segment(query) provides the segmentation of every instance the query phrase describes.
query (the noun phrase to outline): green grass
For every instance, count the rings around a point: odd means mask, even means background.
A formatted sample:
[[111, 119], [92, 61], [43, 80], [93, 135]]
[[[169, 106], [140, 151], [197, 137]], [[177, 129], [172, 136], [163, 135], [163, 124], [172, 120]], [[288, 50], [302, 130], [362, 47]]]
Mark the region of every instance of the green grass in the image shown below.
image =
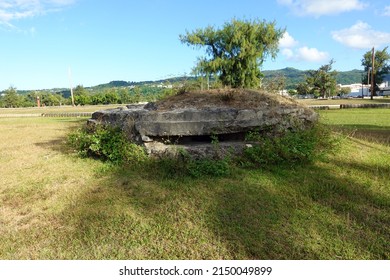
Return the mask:
[[390, 146], [390, 109], [344, 109], [342, 110], [329, 110], [320, 112], [322, 118], [324, 122], [330, 125], [335, 129], [354, 137], [355, 138], [385, 145]]
[[[154, 165], [114, 167], [100, 161], [79, 158], [63, 144], [68, 131], [80, 126], [83, 121], [70, 119], [30, 118], [0, 119], [0, 171], [1, 175], [0, 194], [0, 259], [390, 259], [390, 146], [379, 142], [374, 143], [347, 133], [338, 150], [325, 160], [302, 166], [276, 166], [261, 170], [236, 168], [231, 175], [220, 178], [200, 178], [168, 176]], [[321, 112], [323, 122], [335, 126], [376, 126], [386, 131], [389, 126], [388, 111], [384, 110], [346, 110]], [[348, 114], [367, 115], [361, 119]]]
[[390, 103], [390, 98], [386, 97], [387, 98], [376, 98], [372, 100], [370, 99], [361, 99], [357, 98], [345, 99], [297, 99], [298, 102], [308, 105], [330, 105], [351, 104], [373, 104]]

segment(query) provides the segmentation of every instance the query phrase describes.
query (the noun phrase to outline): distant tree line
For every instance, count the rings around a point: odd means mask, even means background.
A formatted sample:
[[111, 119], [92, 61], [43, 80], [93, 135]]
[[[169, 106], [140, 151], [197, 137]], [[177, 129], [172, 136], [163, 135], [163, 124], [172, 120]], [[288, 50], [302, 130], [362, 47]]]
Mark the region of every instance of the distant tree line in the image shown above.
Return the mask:
[[1, 93], [0, 100], [0, 107], [7, 108], [28, 107], [32, 107], [37, 106], [37, 102], [38, 98], [41, 105], [44, 106], [58, 106], [70, 104], [70, 100], [57, 93], [53, 93], [45, 91], [32, 91], [25, 94], [18, 94], [16, 87], [11, 87]]
[[[94, 89], [86, 88], [79, 84], [73, 91], [75, 104], [76, 106], [93, 105], [120, 104], [125, 104], [155, 101], [165, 96], [171, 95], [178, 91], [176, 88], [168, 88], [152, 86], [118, 87], [111, 87]], [[0, 100], [0, 108], [36, 107], [38, 105], [37, 101], [39, 97], [40, 106], [55, 106], [72, 105], [70, 92], [64, 91], [58, 93], [54, 93], [49, 91], [32, 91], [19, 93], [15, 87], [10, 87], [1, 93]]]
[[[305, 77], [308, 75], [310, 70], [301, 70], [289, 67], [277, 70], [264, 70], [263, 72], [264, 76], [264, 80], [271, 79], [275, 79], [278, 77], [284, 77], [285, 81], [285, 89], [289, 90], [296, 89], [297, 85], [305, 81]], [[337, 84], [341, 84], [345, 85], [357, 83], [361, 83], [362, 77], [364, 71], [355, 69], [356, 70], [344, 71], [338, 71], [336, 76], [336, 80]]]
[[74, 95], [75, 105], [96, 105], [119, 104], [127, 104], [143, 102], [148, 102], [155, 101], [162, 98], [162, 97], [174, 94], [174, 89], [154, 86], [144, 86], [122, 87], [118, 87], [104, 88], [101, 90], [92, 90], [84, 88], [81, 84], [74, 89]]

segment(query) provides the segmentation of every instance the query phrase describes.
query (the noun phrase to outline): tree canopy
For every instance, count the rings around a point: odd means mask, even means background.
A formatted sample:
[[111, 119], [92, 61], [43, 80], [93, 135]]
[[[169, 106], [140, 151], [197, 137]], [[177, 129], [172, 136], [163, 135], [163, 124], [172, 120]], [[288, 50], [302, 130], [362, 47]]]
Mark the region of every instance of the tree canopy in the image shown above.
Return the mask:
[[332, 66], [334, 61], [333, 59], [327, 64], [323, 65], [317, 70], [312, 70], [308, 71], [308, 75], [305, 78], [305, 82], [297, 84], [297, 92], [300, 94], [305, 94], [310, 93], [318, 97], [330, 97], [336, 93], [336, 81], [337, 71], [333, 70], [332, 72]]
[[199, 59], [196, 69], [199, 72], [205, 74], [216, 74], [224, 85], [239, 88], [255, 88], [260, 86], [261, 73], [260, 68], [264, 61], [269, 56], [275, 58], [277, 54], [279, 41], [285, 31], [276, 27], [276, 23], [257, 20], [238, 20], [234, 19], [229, 22], [226, 22], [223, 27], [219, 29], [209, 26], [204, 29], [198, 29], [192, 32], [187, 31], [185, 35], [180, 35], [181, 42], [197, 48], [206, 48], [206, 56]]
[[14, 107], [18, 107], [19, 103], [19, 100], [16, 89], [17, 88], [11, 87], [4, 91], [4, 96], [2, 99], [3, 106], [6, 107], [10, 108]]
[[[374, 83], [376, 87], [382, 83], [384, 79], [384, 75], [388, 74], [390, 71], [390, 55], [387, 50], [388, 48], [389, 47], [385, 47], [382, 51], [378, 50], [375, 52], [374, 71]], [[372, 68], [372, 53], [373, 52], [369, 51], [364, 54], [362, 61], [361, 59], [361, 61], [364, 68], [364, 70], [367, 74]], [[367, 75], [363, 77], [363, 83], [368, 84], [368, 79], [368, 75]], [[369, 79], [371, 79], [371, 75], [370, 77]]]

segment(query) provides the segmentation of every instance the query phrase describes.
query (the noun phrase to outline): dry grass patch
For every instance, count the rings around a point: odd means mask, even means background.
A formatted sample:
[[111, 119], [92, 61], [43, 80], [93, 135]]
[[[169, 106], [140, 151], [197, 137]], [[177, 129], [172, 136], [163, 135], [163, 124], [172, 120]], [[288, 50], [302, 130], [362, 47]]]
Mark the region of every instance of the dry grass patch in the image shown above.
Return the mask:
[[[1, 179], [0, 190], [1, 212], [0, 229], [2, 242], [6, 240], [7, 236], [25, 236], [29, 242], [43, 238], [44, 234], [50, 229], [54, 231], [61, 227], [56, 215], [63, 209], [65, 205], [71, 202], [72, 197], [77, 196], [94, 181], [93, 167], [102, 164], [91, 160], [83, 161], [76, 158], [70, 157], [63, 153], [62, 143], [69, 128], [76, 126], [79, 122], [71, 120], [43, 119], [0, 119], [0, 134], [2, 138], [0, 145], [0, 167]], [[15, 241], [15, 246], [10, 246], [9, 251], [0, 249], [3, 258], [11, 251], [20, 252], [21, 248], [16, 245], [20, 242]], [[42, 236], [31, 240], [26, 232], [42, 232]]]
[[94, 105], [78, 106], [72, 107], [74, 106], [52, 106], [40, 107], [12, 108], [0, 108], [0, 117], [5, 115], [16, 114], [16, 115], [21, 114], [35, 114], [58, 113], [65, 113], [88, 112], [94, 112], [99, 110], [103, 110], [107, 109], [116, 108], [124, 105], [109, 104], [111, 105]]
[[156, 107], [160, 110], [168, 110], [184, 108], [204, 108], [227, 107], [242, 109], [260, 108], [278, 105], [294, 105], [298, 104], [294, 99], [286, 98], [276, 94], [270, 94], [253, 90], [241, 89], [217, 89], [219, 90], [199, 91], [192, 91], [178, 94], [156, 102]]

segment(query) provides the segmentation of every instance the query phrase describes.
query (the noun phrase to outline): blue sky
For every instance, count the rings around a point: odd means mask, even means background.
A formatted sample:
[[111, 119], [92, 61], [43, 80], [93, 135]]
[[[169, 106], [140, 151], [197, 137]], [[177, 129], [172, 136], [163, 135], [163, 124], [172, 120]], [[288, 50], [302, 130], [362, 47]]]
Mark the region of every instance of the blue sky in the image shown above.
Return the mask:
[[285, 28], [287, 32], [280, 43], [280, 51], [277, 58], [273, 61], [269, 59], [263, 64], [262, 70], [280, 69], [287, 67], [293, 67], [304, 70], [309, 69], [316, 69], [333, 58], [336, 62], [334, 67], [341, 71], [362, 68], [360, 61], [364, 53], [374, 46], [381, 49], [390, 44], [390, 3], [386, 0], [233, 0], [199, 0], [195, 1], [175, 0], [112, 0], [108, 1], [90, 0], [0, 0], [0, 91], [12, 86], [18, 89], [43, 89], [69, 86], [69, 67], [73, 85], [93, 86], [115, 80], [135, 81], [156, 80], [190, 73], [197, 60], [204, 52], [184, 45], [179, 41], [179, 35], [192, 30], [210, 25], [218, 27], [234, 17], [240, 19], [264, 19], [268, 21], [276, 21], [278, 27]]

